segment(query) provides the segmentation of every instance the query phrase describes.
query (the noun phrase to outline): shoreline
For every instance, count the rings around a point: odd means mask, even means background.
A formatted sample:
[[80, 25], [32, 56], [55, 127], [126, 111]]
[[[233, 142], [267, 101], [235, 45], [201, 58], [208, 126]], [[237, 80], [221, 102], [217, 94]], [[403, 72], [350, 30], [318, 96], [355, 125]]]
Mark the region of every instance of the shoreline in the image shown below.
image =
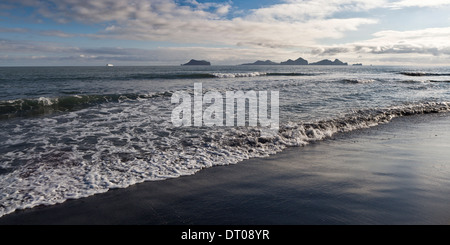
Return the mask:
[[450, 145], [450, 112], [440, 114], [418, 115], [392, 119], [390, 123], [346, 133], [338, 134], [329, 139], [302, 147], [291, 148], [270, 157], [246, 160], [235, 165], [221, 166], [205, 169], [194, 175], [160, 181], [142, 183], [123, 189], [117, 189], [85, 198], [67, 201], [60, 204], [16, 211], [0, 218], [0, 224], [140, 224], [163, 225], [275, 225], [308, 224], [448, 224], [450, 220], [450, 208], [445, 206], [450, 200], [450, 154], [447, 149]]

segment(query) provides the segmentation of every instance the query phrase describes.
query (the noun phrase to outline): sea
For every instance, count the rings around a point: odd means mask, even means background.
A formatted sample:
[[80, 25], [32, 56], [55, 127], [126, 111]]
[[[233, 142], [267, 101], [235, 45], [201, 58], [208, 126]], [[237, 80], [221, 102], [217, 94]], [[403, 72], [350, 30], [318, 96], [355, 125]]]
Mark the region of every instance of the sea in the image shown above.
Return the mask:
[[[124, 188], [146, 181], [160, 181], [194, 174], [206, 168], [239, 163], [249, 158], [260, 158], [279, 153], [287, 148], [303, 146], [341, 134], [390, 122], [393, 118], [413, 115], [448, 112], [450, 108], [450, 67], [350, 66], [280, 66], [200, 66], [114, 67], [0, 67], [0, 216], [22, 209], [43, 205], [53, 205], [67, 200], [86, 197], [118, 188]], [[225, 95], [227, 91], [275, 91], [279, 93], [279, 129], [274, 135], [262, 137], [259, 126], [175, 126], [171, 120], [172, 112], [179, 104], [171, 102], [173, 94], [182, 91], [193, 95], [195, 83], [201, 83], [203, 92], [218, 92]]]

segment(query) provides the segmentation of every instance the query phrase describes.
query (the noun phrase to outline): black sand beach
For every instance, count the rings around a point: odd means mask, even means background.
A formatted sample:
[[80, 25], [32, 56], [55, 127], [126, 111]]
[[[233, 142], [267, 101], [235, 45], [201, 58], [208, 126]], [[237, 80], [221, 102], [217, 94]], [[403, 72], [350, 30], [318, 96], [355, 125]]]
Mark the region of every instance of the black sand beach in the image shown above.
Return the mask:
[[58, 205], [22, 210], [0, 218], [0, 224], [99, 224], [206, 225], [217, 224], [221, 225], [326, 224], [450, 224], [450, 218], [450, 126], [450, 114], [433, 114], [394, 119], [391, 123], [336, 136], [331, 139], [300, 148], [291, 148], [279, 154], [263, 159], [252, 159], [236, 165], [206, 169], [195, 175], [162, 181], [139, 184], [125, 189], [118, 189], [83, 199], [71, 200]]

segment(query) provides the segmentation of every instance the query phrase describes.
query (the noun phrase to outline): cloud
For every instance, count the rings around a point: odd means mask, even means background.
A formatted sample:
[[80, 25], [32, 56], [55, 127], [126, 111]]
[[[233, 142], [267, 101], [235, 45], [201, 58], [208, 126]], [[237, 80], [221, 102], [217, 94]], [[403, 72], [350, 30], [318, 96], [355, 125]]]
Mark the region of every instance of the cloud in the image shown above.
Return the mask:
[[231, 6], [232, 5], [223, 5], [225, 6], [221, 6], [217, 8], [216, 13], [219, 15], [225, 15], [229, 13]]
[[52, 36], [56, 37], [67, 38], [73, 37], [76, 35], [72, 34], [57, 30], [49, 30], [47, 31], [40, 31], [39, 34], [46, 36]]
[[57, 30], [41, 30], [43, 31], [28, 29], [30, 28], [6, 28], [0, 27], [0, 33], [24, 33], [31, 34], [29, 33], [37, 34], [45, 36], [50, 36], [66, 38], [73, 37], [76, 35]]
[[30, 30], [25, 28], [6, 28], [0, 27], [0, 33], [25, 33], [30, 32]]
[[427, 7], [435, 7], [446, 6], [450, 5], [450, 2], [447, 0], [425, 0], [427, 1], [421, 0], [403, 0], [399, 1], [393, 2], [386, 5], [390, 8], [397, 9], [401, 9], [411, 7], [418, 7], [422, 8]]
[[399, 31], [389, 30], [377, 32], [373, 34], [374, 38], [346, 45], [348, 46], [352, 46], [354, 51], [361, 53], [386, 54], [426, 54], [434, 56], [446, 55], [450, 55], [450, 45], [448, 42], [448, 38], [450, 35], [450, 27], [445, 27], [443, 28], [428, 28], [419, 30], [407, 31]]
[[324, 56], [334, 56], [338, 54], [347, 53], [351, 51], [351, 49], [344, 47], [333, 47], [329, 48], [316, 48], [312, 49], [311, 54], [315, 55]]
[[[360, 57], [366, 61], [376, 64], [417, 64], [418, 61], [421, 64], [448, 65], [450, 56], [450, 45], [447, 40], [450, 35], [450, 27], [442, 28], [429, 28], [411, 31], [401, 31], [387, 30], [374, 33], [373, 38], [362, 41], [349, 43], [338, 45], [308, 47], [311, 51], [311, 55], [320, 56], [339, 56], [339, 58], [354, 59], [354, 57]], [[359, 60], [354, 62], [361, 62]]]
[[[282, 4], [278, 4], [255, 10], [239, 18], [226, 18], [232, 7], [231, 2], [222, 3], [206, 2], [199, 3], [195, 0], [184, 1], [184, 6], [172, 0], [136, 0], [132, 1], [120, 0], [78, 0], [49, 0], [45, 1], [31, 0], [19, 2], [23, 5], [35, 8], [37, 14], [61, 23], [74, 22], [90, 23], [106, 25], [103, 29], [88, 36], [95, 38], [134, 40], [200, 43], [234, 45], [258, 44], [258, 46], [276, 46], [283, 47], [302, 46], [314, 43], [318, 39], [343, 37], [346, 31], [355, 31], [363, 25], [374, 24], [377, 20], [366, 18], [329, 18], [332, 14], [342, 11], [361, 11], [376, 7], [383, 0], [367, 1], [358, 0], [316, 1], [300, 1], [289, 0]], [[62, 32], [58, 33], [54, 32], [58, 36], [63, 37], [68, 35]]]
[[440, 47], [449, 46], [448, 38], [450, 35], [450, 27], [443, 27], [441, 28], [428, 28], [419, 30], [405, 31], [398, 31], [390, 30], [377, 32], [372, 35], [376, 37], [375, 38], [366, 42], [370, 43], [380, 43], [403, 44], [423, 45], [427, 46], [432, 45]]
[[350, 18], [348, 19], [330, 19], [304, 23], [274, 22], [257, 22], [240, 19], [208, 21], [193, 19], [189, 21], [164, 21], [162, 20], [149, 22], [137, 21], [131, 21], [119, 26], [115, 25], [107, 27], [104, 31], [91, 35], [91, 37], [100, 38], [111, 38], [127, 40], [147, 40], [166, 41], [183, 43], [187, 40], [192, 43], [215, 44], [237, 45], [256, 44], [259, 46], [274, 47], [299, 47], [314, 43], [317, 39], [332, 38], [337, 39], [343, 37], [345, 32], [357, 30], [361, 25], [374, 24], [377, 20], [360, 18]]
[[267, 7], [254, 10], [255, 11], [248, 17], [253, 20], [264, 21], [286, 21], [291, 22], [300, 21], [304, 21], [312, 19], [323, 19], [339, 12], [354, 12], [365, 11], [382, 6], [387, 2], [384, 0], [375, 0], [371, 1], [359, 0], [337, 0], [333, 1], [325, 0], [287, 0], [285, 3], [277, 4]]
[[368, 25], [373, 25], [381, 22], [366, 12], [375, 9], [400, 9], [414, 7], [426, 8], [450, 5], [448, 1], [435, 0], [423, 1], [412, 0], [391, 2], [386, 0], [333, 0], [284, 0], [277, 4], [239, 12], [231, 1], [218, 3], [211, 1], [183, 0], [68, 0], [24, 0], [20, 1], [4, 0], [0, 8], [8, 9], [20, 7], [28, 7], [36, 18], [49, 19], [59, 23], [74, 23], [96, 28], [96, 32], [73, 34], [60, 30], [31, 30], [23, 28], [0, 28], [0, 32], [29, 32], [33, 34], [64, 38], [79, 37], [96, 39], [119, 40], [160, 41], [176, 47], [145, 49], [93, 47], [88, 49], [54, 43], [37, 43], [0, 39], [0, 51], [9, 57], [26, 59], [34, 55], [36, 60], [63, 60], [67, 62], [81, 60], [91, 62], [115, 61], [122, 62], [154, 62], [151, 64], [177, 64], [191, 58], [207, 59], [222, 64], [232, 64], [260, 59], [270, 59], [281, 61], [306, 54], [314, 57], [329, 56], [340, 56], [344, 57], [359, 56], [370, 57], [390, 55], [395, 56], [416, 54], [434, 56], [448, 55], [450, 28], [430, 28], [409, 31], [387, 30], [376, 32], [369, 39], [337, 45], [321, 45], [320, 41], [334, 39], [338, 40], [344, 38], [350, 32], [356, 32]]
[[0, 52], [6, 54], [18, 54], [22, 56], [24, 54], [39, 54], [48, 53], [52, 54], [71, 53], [75, 53], [81, 49], [77, 47], [66, 47], [56, 43], [43, 42], [29, 41], [20, 41], [16, 40], [0, 39]]
[[0, 65], [10, 65], [10, 61], [15, 61], [21, 64], [38, 65], [74, 65], [78, 64], [89, 65], [104, 65], [104, 63], [113, 63], [119, 65], [176, 65], [187, 62], [191, 58], [211, 60], [215, 65], [232, 65], [251, 62], [262, 57], [269, 59], [277, 60], [280, 57], [296, 57], [298, 54], [292, 51], [284, 50], [269, 50], [265, 48], [226, 48], [204, 47], [163, 47], [151, 49], [108, 47], [100, 47], [82, 48], [63, 45], [51, 42], [16, 41], [4, 39], [0, 39], [0, 53], [4, 55], [0, 59]]
[[[182, 18], [195, 16], [205, 18], [213, 18], [216, 16], [202, 9], [209, 4], [196, 4], [197, 8], [192, 8], [188, 6], [177, 5], [173, 0], [136, 0], [132, 1], [124, 0], [98, 0], [94, 1], [90, 0], [26, 0], [17, 2], [12, 0], [5, 0], [5, 4], [18, 7], [19, 6], [31, 7], [35, 9], [36, 13], [46, 18], [49, 18], [61, 23], [65, 23], [74, 21], [84, 23], [98, 23], [115, 21], [119, 22], [124, 21], [140, 19], [146, 19], [148, 20], [160, 17], [164, 18], [176, 16]], [[189, 1], [192, 3], [196, 1]]]
[[198, 1], [194, 0], [187, 0], [186, 2], [193, 5], [196, 9], [204, 11], [205, 10], [211, 10], [220, 16], [228, 14], [231, 7], [231, 3], [223, 3], [207, 2], [199, 3]]

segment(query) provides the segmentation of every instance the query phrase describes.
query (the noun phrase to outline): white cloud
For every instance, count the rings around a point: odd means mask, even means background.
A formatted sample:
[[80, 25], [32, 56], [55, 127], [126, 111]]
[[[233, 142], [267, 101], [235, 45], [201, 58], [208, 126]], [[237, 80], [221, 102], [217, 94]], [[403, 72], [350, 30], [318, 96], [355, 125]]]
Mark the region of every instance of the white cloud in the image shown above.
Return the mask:
[[445, 27], [443, 28], [428, 28], [419, 30], [407, 31], [396, 31], [390, 30], [386, 31], [382, 31], [372, 34], [375, 38], [362, 42], [366, 45], [377, 46], [395, 46], [393, 45], [402, 46], [418, 47], [435, 48], [441, 49], [443, 48], [450, 47], [450, 45], [448, 41], [450, 36], [450, 27]]
[[450, 44], [447, 42], [450, 35], [450, 27], [443, 28], [429, 28], [411, 31], [397, 31], [389, 30], [377, 32], [373, 34], [373, 38], [367, 40], [339, 45], [332, 45], [325, 47], [321, 46], [311, 47], [311, 55], [322, 56], [338, 56], [342, 58], [353, 59], [360, 56], [367, 62], [369, 61], [375, 64], [417, 64], [418, 62], [422, 65], [428, 63], [436, 65], [448, 65], [450, 56]]
[[388, 7], [396, 9], [398, 9], [410, 7], [422, 7], [420, 8], [427, 7], [438, 7], [443, 6], [450, 5], [450, 1], [446, 0], [403, 0], [394, 2], [388, 4]]
[[384, 0], [375, 0], [371, 1], [361, 0], [337, 0], [333, 1], [325, 0], [287, 0], [285, 3], [273, 5], [268, 7], [257, 9], [248, 17], [251, 19], [261, 21], [271, 21], [275, 20], [280, 21], [286, 21], [290, 22], [303, 21], [311, 19], [323, 19], [331, 16], [336, 13], [345, 11], [352, 12], [365, 11], [382, 6], [387, 2]]
[[[0, 65], [8, 65], [10, 61], [17, 61], [23, 64], [40, 64], [55, 65], [75, 65], [79, 63], [87, 65], [101, 65], [104, 63], [110, 63], [126, 65], [130, 64], [153, 65], [157, 64], [164, 65], [177, 65], [187, 61], [192, 58], [209, 60], [218, 65], [231, 65], [250, 62], [261, 58], [281, 61], [286, 57], [294, 57], [298, 55], [296, 52], [282, 49], [272, 50], [264, 48], [225, 48], [203, 47], [164, 47], [152, 49], [147, 49], [111, 47], [102, 47], [82, 48], [63, 45], [51, 42], [16, 41], [4, 39], [0, 39], [0, 53], [4, 55], [0, 60]], [[38, 61], [42, 63], [29, 63]]]
[[217, 14], [220, 15], [224, 15], [228, 14], [231, 7], [231, 5], [224, 5], [219, 7], [218, 7], [216, 11]]
[[219, 15], [227, 15], [231, 7], [231, 4], [229, 3], [221, 3], [209, 2], [199, 3], [198, 1], [194, 0], [188, 0], [185, 2], [192, 4], [196, 9], [204, 11], [202, 10], [206, 10], [205, 11], [212, 9], [212, 12], [214, 12]]
[[231, 9], [231, 2], [223, 3], [204, 2], [200, 3], [195, 0], [185, 1], [191, 5], [180, 5], [172, 0], [136, 0], [132, 1], [122, 0], [49, 0], [44, 2], [36, 0], [25, 0], [21, 4], [35, 7], [40, 15], [61, 22], [108, 23], [107, 27], [90, 37], [111, 39], [140, 40], [218, 44], [235, 45], [257, 44], [261, 46], [284, 47], [296, 47], [314, 44], [316, 40], [326, 38], [340, 38], [348, 31], [354, 31], [363, 25], [376, 23], [376, 20], [367, 18], [327, 18], [334, 13], [341, 11], [359, 11], [373, 8], [384, 0], [366, 1], [359, 0], [317, 1], [308, 1], [290, 0], [283, 3], [252, 11], [249, 15], [231, 19], [225, 17]]
[[[387, 30], [374, 33], [372, 38], [362, 41], [338, 45], [323, 46], [318, 44], [321, 39], [342, 39], [349, 31], [358, 31], [366, 25], [377, 24], [378, 20], [363, 12], [379, 8], [392, 9], [415, 7], [435, 7], [450, 5], [450, 1], [434, 0], [423, 1], [414, 0], [390, 2], [386, 0], [334, 0], [286, 0], [281, 3], [240, 13], [238, 18], [230, 18], [236, 11], [231, 1], [223, 3], [207, 2], [199, 2], [195, 0], [185, 0], [183, 5], [178, 4], [183, 0], [49, 0], [45, 1], [33, 0], [14, 1], [4, 0], [4, 6], [21, 5], [36, 8], [35, 15], [52, 19], [60, 23], [79, 22], [99, 27], [98, 33], [76, 35], [90, 38], [176, 42], [188, 47], [170, 48], [160, 48], [151, 50], [126, 48], [122, 49], [103, 48], [83, 49], [58, 45], [35, 44], [27, 46], [22, 42], [5, 44], [5, 40], [0, 40], [0, 50], [4, 50], [11, 57], [11, 49], [20, 52], [28, 52], [37, 57], [43, 56], [44, 52], [52, 53], [55, 59], [68, 58], [96, 61], [109, 59], [126, 62], [155, 62], [159, 64], [177, 64], [193, 57], [215, 61], [221, 64], [228, 64], [251, 61], [255, 59], [271, 59], [278, 61], [299, 57], [304, 52], [314, 57], [304, 57], [312, 59], [322, 56], [330, 56], [355, 57], [360, 55], [373, 58], [374, 56], [416, 54], [433, 56], [449, 54], [448, 38], [450, 34], [450, 28], [430, 28], [412, 31], [401, 31]], [[47, 31], [33, 31], [37, 34], [72, 38], [73, 34], [57, 30]], [[2, 28], [0, 32], [21, 32], [28, 30], [17, 28]], [[190, 47], [193, 42], [198, 45], [207, 44], [208, 48]], [[211, 48], [213, 46], [226, 46], [234, 48]]]

